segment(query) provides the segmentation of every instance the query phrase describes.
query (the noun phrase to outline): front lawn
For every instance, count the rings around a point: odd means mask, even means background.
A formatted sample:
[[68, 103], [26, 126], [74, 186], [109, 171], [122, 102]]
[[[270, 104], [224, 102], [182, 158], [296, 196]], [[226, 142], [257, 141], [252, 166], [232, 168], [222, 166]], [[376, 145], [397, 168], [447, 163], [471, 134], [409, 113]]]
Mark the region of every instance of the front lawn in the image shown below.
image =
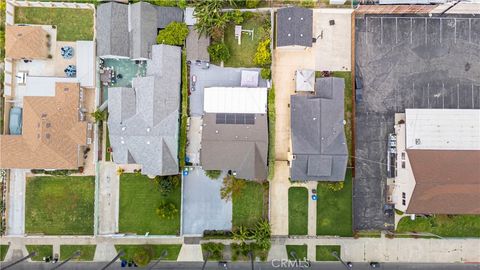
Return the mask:
[[289, 218], [288, 222], [289, 226], [289, 235], [308, 235], [308, 190], [303, 187], [290, 187], [288, 193], [288, 208]]
[[317, 235], [333, 235], [345, 237], [352, 236], [352, 173], [351, 169], [347, 169], [343, 189], [338, 191], [334, 191], [329, 188], [328, 183], [319, 183], [317, 187], [317, 194], [318, 198], [317, 203]]
[[415, 232], [418, 233], [432, 233], [444, 237], [480, 237], [480, 216], [476, 215], [435, 215], [436, 216], [424, 217], [418, 217], [413, 221], [408, 217], [404, 217], [399, 221], [396, 232], [401, 233]]
[[332, 252], [336, 251], [337, 255], [337, 256], [341, 258], [341, 247], [338, 245], [317, 245], [316, 248], [316, 261], [337, 261], [337, 258], [332, 255]]
[[62, 235], [92, 235], [94, 223], [94, 177], [62, 176], [39, 176], [27, 179], [26, 190], [25, 231], [31, 234]]
[[176, 261], [181, 248], [181, 245], [170, 244], [172, 245], [114, 245], [118, 253], [122, 249], [126, 254], [120, 258], [128, 261], [134, 261], [138, 264], [145, 265], [144, 263], [148, 264], [152, 260], [158, 260], [164, 251], [167, 251], [167, 255], [160, 260], [165, 260]]
[[9, 245], [0, 245], [0, 261], [4, 261], [6, 255], [8, 251]]
[[224, 43], [228, 46], [230, 53], [230, 58], [224, 62], [224, 66], [229, 67], [255, 67], [253, 60], [255, 54], [259, 43], [266, 35], [269, 35], [269, 29], [265, 22], [266, 20], [270, 21], [270, 14], [264, 13], [253, 13], [250, 18], [246, 19], [242, 24], [242, 30], [253, 30], [254, 32], [252, 41], [252, 36], [246, 33], [242, 33], [241, 45], [238, 45], [238, 41], [235, 37], [235, 23], [230, 23], [225, 27], [224, 38]]
[[[160, 192], [156, 183], [151, 179], [146, 176], [138, 174], [123, 174], [120, 178], [120, 192], [119, 231], [123, 233], [135, 233], [141, 235], [148, 233], [152, 235], [178, 235], [180, 231], [181, 195], [181, 186], [180, 184], [170, 193], [165, 196]], [[161, 218], [157, 215], [156, 210], [163, 201], [172, 202], [178, 211], [174, 218], [170, 219]]]
[[29, 253], [34, 252], [36, 252], [36, 255], [32, 257], [31, 258], [32, 261], [43, 261], [43, 258], [46, 257], [52, 256], [53, 258], [53, 246], [51, 245], [26, 245], [26, 248]]
[[264, 217], [264, 206], [266, 202], [264, 202], [264, 192], [268, 193], [268, 187], [266, 188], [261, 184], [257, 182], [253, 181], [249, 181], [241, 180], [236, 179], [235, 181], [245, 181], [245, 186], [240, 192], [232, 194], [232, 223], [233, 227], [246, 226], [244, 227], [250, 228], [254, 227], [256, 223]]
[[57, 28], [57, 41], [93, 40], [94, 32], [94, 23], [93, 10], [83, 9], [59, 8], [24, 7], [15, 7], [15, 23], [50, 25], [55, 25]]
[[61, 245], [60, 248], [60, 260], [65, 260], [69, 258], [73, 254], [77, 251], [81, 252], [80, 256], [73, 259], [73, 260], [78, 261], [93, 261], [95, 253], [96, 247], [95, 245]]
[[287, 253], [289, 260], [302, 260], [305, 258], [307, 258], [307, 245], [286, 245]]

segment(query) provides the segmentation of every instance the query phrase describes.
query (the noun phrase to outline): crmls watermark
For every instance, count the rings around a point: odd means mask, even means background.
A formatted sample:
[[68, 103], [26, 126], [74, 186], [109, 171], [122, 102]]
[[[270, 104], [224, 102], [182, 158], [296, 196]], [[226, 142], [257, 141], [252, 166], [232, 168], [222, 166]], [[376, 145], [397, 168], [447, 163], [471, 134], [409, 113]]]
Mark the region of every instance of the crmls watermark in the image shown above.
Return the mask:
[[303, 260], [294, 260], [294, 261], [286, 259], [275, 259], [271, 261], [272, 266], [275, 268], [309, 268], [311, 267], [311, 263], [308, 259], [304, 258]]

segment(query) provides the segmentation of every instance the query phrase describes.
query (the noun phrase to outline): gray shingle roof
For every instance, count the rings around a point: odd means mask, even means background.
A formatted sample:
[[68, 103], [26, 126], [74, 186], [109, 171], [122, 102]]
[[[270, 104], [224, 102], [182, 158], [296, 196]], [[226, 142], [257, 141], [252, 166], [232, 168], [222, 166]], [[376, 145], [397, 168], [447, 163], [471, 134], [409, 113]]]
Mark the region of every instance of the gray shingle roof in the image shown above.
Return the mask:
[[208, 170], [229, 170], [236, 171], [238, 178], [253, 180], [264, 180], [267, 176], [267, 163], [268, 135], [267, 116], [264, 114], [256, 114], [255, 125], [231, 124], [216, 124], [216, 114], [212, 113], [206, 113], [203, 118], [204, 124], [202, 135], [201, 161], [203, 169]]
[[210, 44], [210, 39], [206, 34], [199, 35], [198, 31], [193, 28], [193, 26], [189, 26], [189, 32], [187, 36], [186, 43], [187, 56], [187, 60], [194, 61], [199, 60], [210, 61], [209, 53], [207, 49]]
[[110, 142], [112, 147], [114, 161], [119, 164], [135, 163], [142, 165], [142, 173], [150, 175], [170, 175], [178, 173], [178, 139], [181, 71], [181, 51], [179, 47], [164, 45], [153, 45], [152, 50], [152, 60], [147, 60], [147, 77], [135, 77], [132, 83], [133, 88], [109, 88], [108, 97], [109, 117], [108, 121]]
[[183, 22], [183, 10], [173, 7], [159, 7], [146, 2], [138, 2], [134, 4], [128, 5], [112, 2], [98, 5], [97, 12], [97, 21], [96, 25], [97, 31], [97, 55], [102, 56], [118, 56], [129, 57], [136, 60], [140, 58], [147, 59], [151, 57], [151, 46], [156, 44], [157, 29], [164, 27], [173, 21]]
[[291, 180], [298, 180], [337, 181], [343, 181], [345, 176], [348, 154], [344, 130], [344, 80], [341, 78], [320, 78], [316, 80], [315, 89], [315, 95], [311, 95], [299, 94], [291, 96], [291, 119], [292, 141], [293, 154], [296, 158], [292, 161], [291, 174]]
[[289, 7], [277, 10], [277, 30], [276, 45], [277, 47], [298, 45], [299, 46], [312, 47], [313, 23], [313, 11], [310, 9], [301, 8], [297, 7]]
[[97, 38], [97, 55], [101, 56], [112, 55], [129, 57], [129, 39], [125, 38], [128, 34], [128, 5], [112, 2], [98, 5], [97, 12], [97, 20], [96, 24]]

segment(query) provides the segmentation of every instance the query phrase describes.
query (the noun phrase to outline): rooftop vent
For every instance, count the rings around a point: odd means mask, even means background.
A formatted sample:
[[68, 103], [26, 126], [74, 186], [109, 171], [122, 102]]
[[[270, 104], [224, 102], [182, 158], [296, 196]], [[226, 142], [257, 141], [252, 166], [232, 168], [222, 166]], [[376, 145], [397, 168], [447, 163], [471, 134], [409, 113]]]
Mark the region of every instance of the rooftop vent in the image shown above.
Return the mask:
[[420, 138], [416, 138], [415, 140], [415, 144], [418, 145], [422, 144], [421, 143], [421, 142]]

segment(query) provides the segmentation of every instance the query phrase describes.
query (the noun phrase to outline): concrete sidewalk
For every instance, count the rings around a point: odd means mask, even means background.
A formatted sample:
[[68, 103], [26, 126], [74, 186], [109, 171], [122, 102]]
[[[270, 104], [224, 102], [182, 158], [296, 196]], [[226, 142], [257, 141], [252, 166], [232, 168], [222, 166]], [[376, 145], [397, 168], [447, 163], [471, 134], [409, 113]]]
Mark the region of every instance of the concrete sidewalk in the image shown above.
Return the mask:
[[18, 169], [11, 169], [10, 172], [9, 190], [8, 199], [6, 207], [8, 210], [7, 223], [6, 234], [9, 235], [23, 236], [25, 232], [25, 204], [26, 182], [26, 174], [30, 170]]

